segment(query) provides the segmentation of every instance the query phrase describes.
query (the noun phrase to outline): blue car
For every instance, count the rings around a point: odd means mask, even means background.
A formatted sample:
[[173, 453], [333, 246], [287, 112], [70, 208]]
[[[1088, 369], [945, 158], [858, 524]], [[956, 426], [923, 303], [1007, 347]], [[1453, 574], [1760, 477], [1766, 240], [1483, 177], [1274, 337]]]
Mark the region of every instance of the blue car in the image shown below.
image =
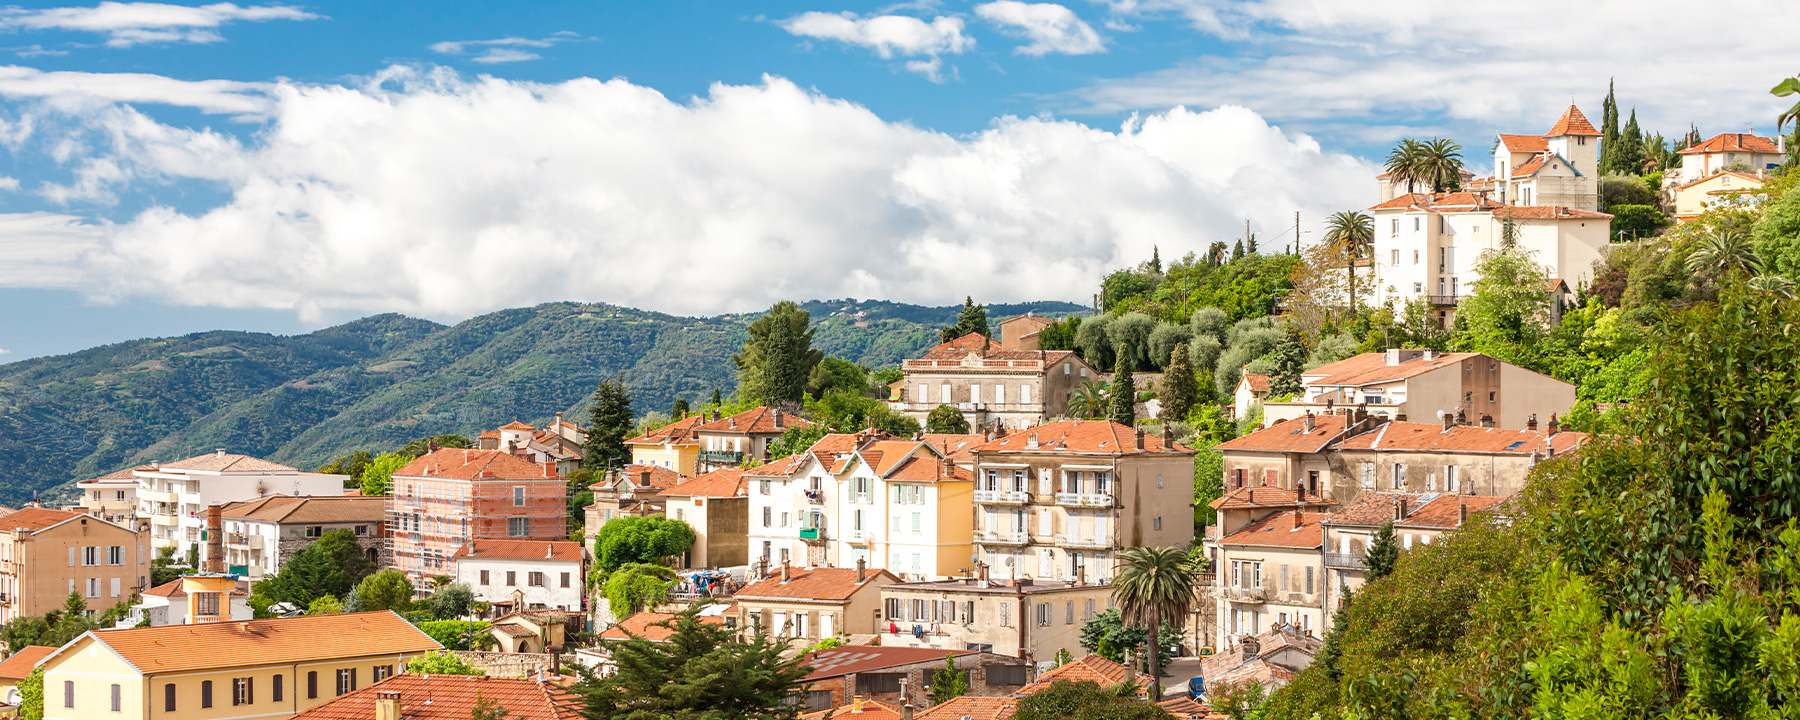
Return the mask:
[[1193, 700], [1199, 701], [1205, 694], [1205, 682], [1203, 677], [1192, 677], [1188, 683], [1188, 697]]

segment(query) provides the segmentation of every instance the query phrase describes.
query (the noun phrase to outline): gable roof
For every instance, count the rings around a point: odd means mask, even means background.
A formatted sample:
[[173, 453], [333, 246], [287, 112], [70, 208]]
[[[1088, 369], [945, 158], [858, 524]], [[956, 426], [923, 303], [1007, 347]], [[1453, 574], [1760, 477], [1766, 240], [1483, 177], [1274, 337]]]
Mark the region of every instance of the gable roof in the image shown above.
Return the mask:
[[1030, 695], [1049, 689], [1054, 682], [1061, 680], [1076, 682], [1094, 682], [1104, 687], [1134, 680], [1141, 690], [1147, 687], [1153, 678], [1145, 673], [1132, 673], [1122, 664], [1111, 661], [1097, 654], [1089, 654], [1052, 669], [1040, 675], [1036, 680], [1020, 689], [1016, 694], [1022, 696]]
[[1603, 136], [1580, 111], [1575, 105], [1571, 104], [1551, 129], [1543, 136], [1547, 138], [1562, 136], [1583, 136], [1598, 137]]
[[813, 456], [803, 452], [783, 457], [772, 459], [757, 467], [744, 469], [743, 476], [747, 478], [788, 477]]
[[1249, 373], [1245, 373], [1241, 376], [1240, 385], [1247, 385], [1253, 394], [1266, 394], [1272, 377], [1266, 374]]
[[466, 543], [452, 555], [452, 559], [468, 559], [567, 562], [581, 562], [583, 555], [582, 544], [578, 542], [510, 539], [475, 539]]
[[1144, 450], [1136, 449], [1136, 436], [1139, 430], [1108, 420], [1075, 420], [1057, 421], [1013, 432], [972, 449], [974, 453], [1022, 452], [1107, 454], [1127, 455], [1164, 452], [1185, 453], [1193, 451], [1179, 445], [1164, 449], [1161, 435], [1154, 433], [1144, 433]]
[[33, 670], [38, 661], [59, 649], [54, 646], [47, 646], [27, 645], [11, 655], [4, 662], [0, 662], [0, 679], [21, 680], [27, 677]]
[[655, 465], [643, 464], [631, 464], [618, 471], [617, 479], [630, 483], [634, 489], [653, 489], [660, 490], [678, 485], [684, 477], [674, 470]]
[[381, 611], [201, 624], [91, 631], [88, 635], [111, 648], [144, 674], [155, 674], [408, 653], [420, 653], [442, 649], [441, 645], [393, 611]]
[[460, 480], [532, 480], [559, 479], [553, 471], [522, 459], [502, 450], [443, 448], [415, 459], [392, 474], [396, 478], [444, 479]]
[[1453, 367], [1461, 361], [1477, 357], [1479, 353], [1435, 353], [1429, 358], [1421, 354], [1394, 365], [1388, 365], [1386, 353], [1372, 352], [1358, 355], [1301, 372], [1303, 385], [1310, 386], [1357, 387], [1405, 379], [1445, 367]]
[[222, 506], [222, 516], [230, 519], [277, 523], [348, 523], [355, 522], [376, 523], [384, 521], [386, 516], [386, 498], [379, 496], [346, 495], [334, 496], [302, 496], [272, 495], [253, 500], [228, 503]]
[[27, 507], [0, 517], [0, 530], [24, 529], [33, 532], [38, 532], [75, 518], [89, 517], [82, 513], [41, 507]]
[[706, 422], [704, 415], [690, 415], [638, 436], [624, 441], [627, 444], [698, 444], [698, 440], [693, 431]]
[[1554, 155], [1549, 153], [1540, 153], [1515, 168], [1511, 176], [1514, 178], [1527, 177], [1535, 174], [1543, 168]]
[[94, 478], [77, 482], [78, 485], [96, 484], [113, 485], [135, 485], [137, 480], [137, 471], [154, 469], [152, 464], [143, 464], [119, 470]]
[[715, 498], [743, 496], [747, 494], [747, 484], [743, 477], [745, 470], [737, 467], [726, 467], [684, 481], [664, 490], [662, 494], [666, 497], [711, 497]]
[[1543, 431], [1481, 427], [1472, 425], [1456, 425], [1447, 430], [1440, 424], [1403, 421], [1392, 421], [1366, 432], [1344, 439], [1341, 445], [1343, 449], [1387, 451], [1502, 454], [1519, 455], [1565, 453], [1578, 448], [1588, 437], [1586, 433], [1560, 432], [1553, 435]]
[[885, 478], [891, 481], [926, 483], [949, 482], [971, 482], [975, 479], [973, 471], [954, 464], [952, 461], [940, 459], [933, 455], [922, 457], [910, 457], [890, 472], [885, 474]]
[[179, 470], [183, 471], [249, 473], [290, 473], [297, 472], [296, 468], [240, 454], [233, 454], [217, 451], [173, 462], [155, 464], [151, 470], [156, 471]]
[[809, 712], [800, 716], [801, 720], [824, 720], [828, 718], [835, 720], [901, 720], [901, 710], [891, 704], [871, 699], [864, 699], [854, 698], [851, 703], [839, 707]]
[[1278, 452], [1285, 453], [1316, 453], [1324, 449], [1326, 445], [1344, 431], [1348, 419], [1338, 413], [1313, 416], [1314, 426], [1312, 430], [1305, 430], [1304, 420], [1300, 418], [1285, 420], [1268, 427], [1217, 445], [1216, 449], [1226, 451]]
[[1294, 507], [1302, 507], [1310, 505], [1324, 506], [1329, 504], [1320, 497], [1266, 484], [1252, 485], [1232, 489], [1223, 496], [1212, 501], [1209, 506], [1219, 510]]
[[1498, 142], [1512, 152], [1523, 152], [1536, 153], [1546, 151], [1548, 147], [1547, 141], [1541, 136], [1508, 134], [1500, 133]]
[[1755, 187], [1760, 187], [1766, 179], [1755, 174], [1732, 170], [1721, 170], [1676, 187], [1677, 192], [1712, 180], [1722, 176], [1733, 176], [1755, 184]]
[[1303, 548], [1318, 548], [1322, 540], [1322, 531], [1319, 523], [1332, 517], [1326, 513], [1308, 513], [1301, 511], [1283, 511], [1270, 514], [1220, 539], [1217, 544], [1268, 547]]
[[957, 697], [917, 714], [915, 720], [961, 720], [965, 718], [972, 720], [1003, 720], [1012, 716], [1019, 698], [1009, 696], [997, 697], [981, 697], [964, 695]]
[[1774, 140], [1747, 133], [1721, 133], [1699, 143], [1680, 150], [1677, 154], [1695, 154], [1729, 152], [1744, 152], [1774, 154], [1780, 151]]
[[1175, 717], [1184, 720], [1229, 720], [1230, 716], [1224, 713], [1215, 711], [1208, 706], [1200, 704], [1185, 696], [1181, 696], [1159, 702], [1158, 706]]
[[1576, 209], [1557, 205], [1509, 206], [1495, 213], [1498, 218], [1528, 219], [1608, 219], [1614, 216], [1607, 213]]
[[1412, 193], [1398, 195], [1391, 199], [1370, 207], [1371, 210], [1401, 209], [1411, 209], [1440, 210], [1456, 212], [1466, 212], [1492, 209], [1500, 206], [1483, 196], [1468, 192], [1449, 192], [1447, 193]]
[[1501, 497], [1445, 494], [1426, 501], [1408, 514], [1406, 518], [1395, 522], [1396, 527], [1451, 530], [1461, 527], [1464, 512], [1472, 516], [1507, 500]]
[[872, 568], [866, 569], [864, 581], [858, 582], [856, 578], [857, 570], [853, 568], [822, 568], [789, 568], [789, 581], [783, 582], [778, 571], [773, 573], [767, 578], [739, 589], [733, 596], [740, 600], [752, 599], [771, 600], [812, 600], [845, 601], [885, 576], [890, 582], [897, 582], [899, 578], [883, 569]]
[[398, 693], [401, 704], [400, 718], [407, 720], [468, 720], [479, 699], [489, 701], [505, 709], [508, 720], [578, 720], [582, 705], [578, 697], [558, 684], [523, 678], [403, 673], [327, 701], [293, 716], [294, 720], [367, 720], [376, 717], [376, 698], [379, 693]]
[[845, 645], [811, 653], [804, 663], [813, 669], [801, 682], [806, 682], [833, 677], [928, 661], [940, 661], [944, 658], [972, 654], [976, 651], [921, 647], [902, 647]]
[[781, 433], [794, 427], [807, 428], [814, 424], [802, 417], [763, 406], [759, 406], [736, 414], [713, 421], [704, 423], [694, 428], [694, 432], [746, 434], [751, 433]]

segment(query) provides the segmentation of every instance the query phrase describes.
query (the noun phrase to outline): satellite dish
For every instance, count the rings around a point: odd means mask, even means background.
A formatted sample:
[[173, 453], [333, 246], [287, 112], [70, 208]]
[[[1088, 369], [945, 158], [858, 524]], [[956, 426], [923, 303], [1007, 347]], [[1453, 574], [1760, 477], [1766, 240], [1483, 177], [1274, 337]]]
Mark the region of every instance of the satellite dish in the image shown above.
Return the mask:
[[1005, 563], [1009, 568], [1015, 566], [1015, 559], [1010, 556], [1006, 558]]
[[970, 560], [972, 564], [979, 562], [979, 553], [971, 553]]

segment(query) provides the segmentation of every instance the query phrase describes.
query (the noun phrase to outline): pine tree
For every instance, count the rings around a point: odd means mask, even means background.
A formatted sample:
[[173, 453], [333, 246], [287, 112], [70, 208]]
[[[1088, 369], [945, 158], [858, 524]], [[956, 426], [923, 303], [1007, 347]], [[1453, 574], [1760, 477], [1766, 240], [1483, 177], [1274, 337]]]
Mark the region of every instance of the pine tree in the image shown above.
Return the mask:
[[1393, 523], [1389, 522], [1383, 525], [1378, 531], [1370, 545], [1365, 556], [1367, 567], [1365, 574], [1365, 585], [1391, 573], [1399, 555], [1400, 549], [1393, 530]]
[[710, 404], [716, 407], [723, 405], [723, 400], [721, 392], [718, 388], [715, 387], [712, 392]]
[[1300, 342], [1297, 328], [1290, 326], [1285, 339], [1272, 352], [1276, 368], [1270, 378], [1269, 397], [1288, 397], [1300, 394], [1302, 389], [1299, 375], [1305, 361], [1305, 352]]
[[972, 334], [978, 334], [988, 338], [992, 336], [984, 306], [973, 303], [972, 297], [966, 297], [964, 306], [959, 313], [956, 325], [957, 337]]
[[1258, 252], [1258, 247], [1255, 233], [1251, 233], [1247, 235], [1245, 247], [1246, 253], [1254, 255]]
[[673, 631], [664, 643], [638, 638], [606, 643], [617, 663], [617, 673], [607, 677], [585, 675], [568, 689], [583, 699], [583, 716], [592, 720], [635, 720], [641, 718], [742, 718], [761, 720], [798, 717], [799, 707], [788, 702], [792, 687], [811, 670], [802, 654], [788, 655], [788, 644], [762, 631], [739, 643], [734, 636], [739, 631], [700, 621], [695, 607], [660, 625]]
[[1133, 362], [1129, 357], [1120, 356], [1109, 394], [1109, 419], [1122, 425], [1135, 426], [1136, 418], [1135, 413], [1136, 387], [1133, 375]]
[[1188, 343], [1180, 343], [1173, 348], [1168, 366], [1165, 370], [1158, 396], [1161, 403], [1161, 419], [1167, 422], [1178, 422], [1186, 419], [1198, 396], [1198, 382], [1190, 361]]
[[634, 428], [634, 418], [631, 408], [631, 398], [627, 392], [621, 374], [614, 378], [601, 380], [595, 392], [590, 410], [590, 419], [584, 450], [583, 466], [594, 471], [622, 466], [629, 460], [629, 453], [624, 443]]
[[812, 348], [813, 333], [809, 328], [810, 314], [791, 301], [780, 301], [747, 327], [748, 336], [741, 350], [732, 357], [739, 370], [739, 398], [770, 404], [783, 401], [801, 402], [805, 395], [806, 383], [814, 367], [822, 360], [823, 353]]
[[673, 419], [681, 419], [686, 417], [690, 412], [690, 406], [688, 402], [685, 398], [677, 397], [674, 401], [670, 411], [670, 417]]
[[1234, 245], [1231, 257], [1232, 262], [1244, 257], [1244, 243], [1242, 239], [1239, 239]]
[[1160, 259], [1160, 255], [1159, 248], [1153, 244], [1153, 255], [1150, 261], [1150, 268], [1153, 272], [1158, 274], [1162, 273], [1162, 263]]

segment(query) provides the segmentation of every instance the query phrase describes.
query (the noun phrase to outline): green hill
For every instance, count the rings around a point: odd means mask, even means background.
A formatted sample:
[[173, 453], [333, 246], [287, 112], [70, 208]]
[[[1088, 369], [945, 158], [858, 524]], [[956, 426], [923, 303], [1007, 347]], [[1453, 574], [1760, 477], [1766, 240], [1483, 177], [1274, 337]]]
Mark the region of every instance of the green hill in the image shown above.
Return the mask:
[[[562, 410], [581, 422], [587, 397], [601, 377], [623, 372], [638, 413], [667, 409], [678, 395], [702, 402], [716, 387], [729, 395], [736, 382], [731, 360], [753, 315], [688, 318], [598, 304], [551, 303], [491, 313], [449, 326], [388, 313], [303, 335], [284, 336], [228, 331], [120, 343], [69, 354], [0, 365], [0, 503], [14, 504], [71, 482], [152, 460], [168, 461], [221, 447], [309, 469], [357, 448], [386, 449], [432, 433], [471, 434], [512, 421], [543, 422]], [[938, 327], [953, 322], [958, 308], [844, 300], [805, 303], [815, 320], [815, 345], [828, 353], [875, 367], [890, 365], [936, 342]], [[1034, 310], [1040, 314], [1080, 312], [1079, 305], [1052, 302], [989, 307], [994, 320]]]

